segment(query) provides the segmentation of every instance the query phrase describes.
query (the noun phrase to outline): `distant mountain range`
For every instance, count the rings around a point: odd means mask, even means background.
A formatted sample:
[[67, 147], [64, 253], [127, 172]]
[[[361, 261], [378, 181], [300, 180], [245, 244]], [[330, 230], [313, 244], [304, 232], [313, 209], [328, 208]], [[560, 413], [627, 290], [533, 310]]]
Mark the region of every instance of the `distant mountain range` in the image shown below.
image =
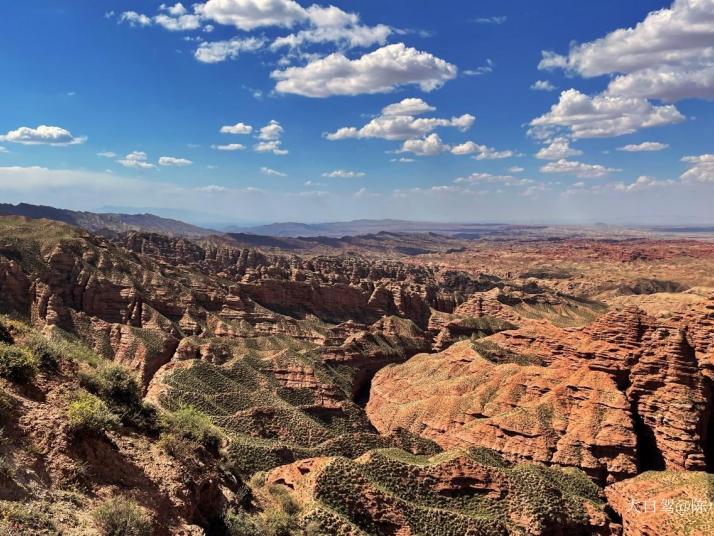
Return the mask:
[[216, 231], [206, 229], [177, 220], [159, 217], [152, 214], [131, 214], [97, 213], [56, 208], [54, 207], [21, 203], [16, 205], [8, 204], [0, 204], [0, 215], [24, 216], [35, 219], [43, 218], [63, 222], [83, 228], [91, 232], [116, 232], [137, 231], [154, 232], [174, 236], [198, 237], [216, 233]]
[[308, 224], [293, 222], [276, 223], [250, 227], [229, 227], [224, 230], [233, 233], [238, 232], [242, 233], [280, 237], [315, 237], [319, 236], [334, 237], [352, 236], [378, 233], [382, 232], [403, 233], [435, 233], [451, 235], [459, 233], [473, 233], [477, 234], [485, 232], [492, 234], [503, 229], [513, 229], [513, 225], [484, 223], [476, 224], [457, 224], [387, 219], [373, 220], [361, 219], [351, 221]]
[[447, 223], [384, 219], [373, 220], [363, 219], [341, 222], [314, 223], [284, 222], [255, 226], [222, 226], [220, 231], [149, 213], [137, 214], [80, 211], [23, 203], [17, 205], [0, 203], [0, 215], [50, 219], [77, 226], [95, 233], [152, 232], [166, 235], [193, 238], [217, 237], [249, 247], [309, 252], [348, 251], [364, 248], [376, 252], [389, 252], [411, 255], [460, 248], [460, 240], [548, 237], [555, 239], [570, 236], [586, 236], [592, 238], [623, 238], [653, 235], [701, 236], [714, 234], [714, 227], [705, 225], [624, 227], [601, 224], [590, 226], [568, 225], [519, 225], [500, 223]]

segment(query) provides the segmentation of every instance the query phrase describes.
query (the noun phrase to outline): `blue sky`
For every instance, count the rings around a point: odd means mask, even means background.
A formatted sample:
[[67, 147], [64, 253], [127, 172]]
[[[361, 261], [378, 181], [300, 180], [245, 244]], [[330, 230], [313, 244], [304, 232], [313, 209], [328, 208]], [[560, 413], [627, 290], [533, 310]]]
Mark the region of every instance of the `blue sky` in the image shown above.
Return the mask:
[[41, 203], [87, 211], [110, 207], [131, 211], [149, 210], [201, 223], [239, 223], [296, 220], [319, 221], [388, 217], [446, 221], [673, 223], [714, 223], [714, 0], [572, 2], [568, 1], [338, 1], [316, 4], [286, 0], [210, 0], [195, 5], [145, 1], [35, 0], [7, 5], [0, 23], [0, 201]]

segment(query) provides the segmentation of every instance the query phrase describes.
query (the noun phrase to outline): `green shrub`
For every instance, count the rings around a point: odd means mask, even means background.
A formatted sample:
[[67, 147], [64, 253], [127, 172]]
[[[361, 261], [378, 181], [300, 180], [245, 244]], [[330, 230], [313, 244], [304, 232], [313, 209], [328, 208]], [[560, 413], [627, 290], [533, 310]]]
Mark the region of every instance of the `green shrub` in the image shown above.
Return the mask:
[[60, 356], [57, 347], [40, 335], [34, 333], [24, 341], [23, 345], [36, 359], [40, 369], [48, 372], [52, 372], [58, 370]]
[[48, 503], [37, 501], [28, 501], [24, 502], [0, 500], [0, 534], [4, 535], [13, 536], [56, 535], [60, 534], [54, 524], [53, 516], [48, 511]]
[[7, 326], [0, 322], [0, 342], [8, 344], [14, 344], [14, 338]]
[[162, 433], [158, 444], [163, 451], [172, 456], [179, 459], [185, 459], [189, 458], [195, 454], [196, 450], [199, 446], [196, 442], [172, 433]]
[[301, 509], [300, 505], [296, 502], [286, 488], [277, 485], [269, 487], [269, 490], [272, 496], [278, 504], [281, 510], [290, 516], [294, 516], [299, 513]]
[[264, 534], [267, 536], [290, 536], [297, 533], [297, 529], [295, 521], [289, 514], [278, 508], [266, 510], [263, 514], [263, 524]]
[[93, 515], [94, 520], [100, 532], [104, 536], [150, 536], [152, 532], [152, 524], [150, 519], [138, 505], [133, 501], [120, 497], [116, 497], [107, 501], [94, 510]]
[[37, 363], [33, 355], [21, 348], [4, 343], [0, 343], [0, 376], [16, 383], [23, 384], [30, 383], [34, 378], [37, 372]]
[[151, 405], [143, 403], [141, 396], [141, 388], [134, 374], [122, 365], [111, 363], [100, 366], [98, 369], [87, 372], [80, 373], [80, 384], [89, 392], [99, 397], [107, 403], [112, 411], [120, 415], [124, 424], [133, 426], [139, 430], [151, 435], [155, 435], [159, 433], [158, 416], [156, 408]]
[[209, 417], [200, 411], [190, 406], [186, 406], [174, 412], [165, 415], [163, 424], [164, 432], [164, 436], [187, 441], [204, 447], [210, 450], [216, 450], [220, 444], [221, 438], [220, 430], [214, 425]]
[[15, 400], [8, 393], [1, 389], [0, 390], [0, 423], [11, 413], [15, 406]]
[[124, 424], [133, 426], [138, 430], [146, 434], [154, 437], [158, 435], [160, 431], [158, 412], [155, 406], [151, 404], [143, 402], [137, 406], [129, 408], [122, 416], [122, 420]]
[[68, 407], [67, 413], [71, 428], [76, 432], [84, 431], [88, 432], [101, 433], [117, 426], [119, 421], [116, 415], [112, 413], [106, 403], [96, 396], [86, 392], [78, 392], [70, 403]]
[[241, 511], [230, 510], [224, 515], [225, 530], [226, 536], [264, 536], [265, 533], [262, 526], [261, 520], [255, 516], [253, 516]]
[[98, 370], [82, 374], [80, 380], [84, 388], [95, 394], [114, 406], [127, 407], [138, 407], [141, 403], [141, 389], [134, 375], [121, 365], [111, 363], [101, 366]]

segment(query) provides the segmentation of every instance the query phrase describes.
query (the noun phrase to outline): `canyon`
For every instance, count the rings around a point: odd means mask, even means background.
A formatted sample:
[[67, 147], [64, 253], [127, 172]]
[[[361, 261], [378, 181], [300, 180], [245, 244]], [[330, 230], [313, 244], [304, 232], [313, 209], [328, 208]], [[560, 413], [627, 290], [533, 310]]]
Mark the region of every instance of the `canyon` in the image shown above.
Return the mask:
[[[0, 219], [0, 334], [3, 356], [28, 355], [40, 363], [31, 381], [19, 381], [0, 366], [1, 422], [0, 528], [19, 534], [93, 534], [97, 525], [90, 513], [117, 495], [137, 502], [155, 534], [250, 534], [250, 527], [267, 534], [278, 518], [288, 533], [353, 535], [576, 534], [710, 534], [714, 529], [710, 476], [714, 467], [714, 242], [708, 237], [675, 238], [630, 230], [616, 239], [603, 239], [595, 231], [506, 229], [481, 237], [393, 231], [352, 237], [294, 238], [215, 233], [197, 228], [163, 234], [152, 227], [88, 229], [52, 220], [3, 215]], [[92, 396], [107, 406], [118, 424], [77, 433], [70, 413], [80, 396]], [[113, 392], [101, 386], [110, 369], [134, 382], [137, 400], [121, 399], [130, 389]], [[199, 441], [194, 429], [175, 424], [188, 414], [203, 426]], [[667, 504], [697, 504], [683, 513]], [[43, 356], [52, 354], [55, 365], [43, 366]]]

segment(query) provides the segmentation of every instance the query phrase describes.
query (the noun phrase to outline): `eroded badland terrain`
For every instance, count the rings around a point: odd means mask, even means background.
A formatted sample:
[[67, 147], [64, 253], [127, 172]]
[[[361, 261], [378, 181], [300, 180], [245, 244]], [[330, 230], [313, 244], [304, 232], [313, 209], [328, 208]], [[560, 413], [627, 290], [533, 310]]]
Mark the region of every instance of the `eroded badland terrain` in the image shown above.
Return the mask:
[[136, 231], [95, 234], [60, 222], [0, 216], [0, 530], [2, 534], [456, 535], [714, 534], [714, 344], [714, 240], [664, 236], [529, 235], [527, 228], [494, 237], [385, 233], [339, 239], [278, 239], [241, 235], [179, 237]]

